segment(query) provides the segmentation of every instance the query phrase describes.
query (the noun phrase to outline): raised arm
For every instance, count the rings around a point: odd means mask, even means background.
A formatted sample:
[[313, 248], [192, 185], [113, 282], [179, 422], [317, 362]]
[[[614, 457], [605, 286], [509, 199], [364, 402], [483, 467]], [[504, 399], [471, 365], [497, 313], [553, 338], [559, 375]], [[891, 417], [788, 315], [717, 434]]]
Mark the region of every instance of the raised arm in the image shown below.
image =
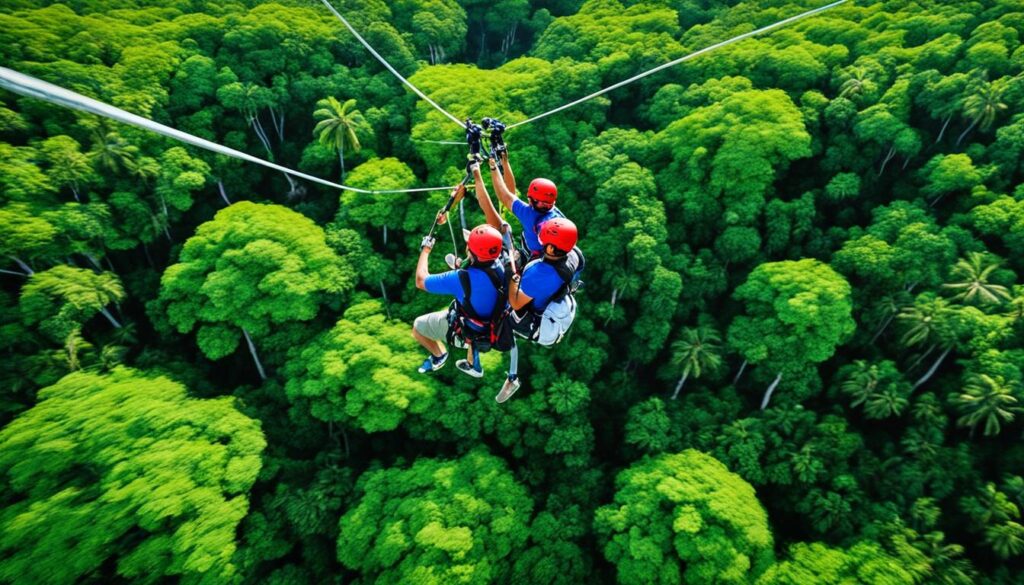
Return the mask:
[[484, 185], [478, 162], [472, 166], [472, 171], [474, 179], [476, 196], [479, 205], [485, 216], [487, 223], [500, 231], [502, 230], [502, 221]]
[[507, 149], [501, 151], [500, 155], [504, 170], [504, 181], [506, 186], [511, 193], [516, 193], [516, 184], [515, 177], [509, 162]]
[[[514, 191], [514, 180], [512, 181], [513, 190], [510, 190], [506, 182], [507, 179], [503, 179], [498, 171], [496, 162], [492, 159], [488, 159], [491, 174], [492, 184], [502, 205], [512, 211], [513, 203], [517, 198]], [[510, 170], [506, 169], [509, 174], [511, 174]]]

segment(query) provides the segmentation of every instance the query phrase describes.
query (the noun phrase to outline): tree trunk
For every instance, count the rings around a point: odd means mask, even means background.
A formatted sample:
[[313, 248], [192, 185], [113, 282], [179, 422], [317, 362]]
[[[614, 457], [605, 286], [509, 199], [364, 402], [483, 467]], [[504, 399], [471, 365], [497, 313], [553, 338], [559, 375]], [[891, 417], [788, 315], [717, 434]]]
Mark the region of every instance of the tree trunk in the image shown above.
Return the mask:
[[148, 250], [148, 247], [145, 242], [141, 242], [144, 252], [146, 258], [151, 268], [156, 269], [155, 264]]
[[222, 180], [217, 181], [218, 186], [218, 190], [220, 195], [224, 201], [226, 205], [230, 206], [232, 204], [227, 195]]
[[263, 366], [258, 357], [255, 345], [254, 345], [248, 332], [245, 328], [241, 328], [248, 346], [248, 348], [257, 368], [261, 380], [266, 380], [266, 375]]
[[875, 333], [870, 342], [870, 344], [874, 344], [878, 338], [885, 330], [893, 320], [896, 316], [896, 312], [894, 311], [889, 315], [876, 333]]
[[610, 302], [611, 306], [614, 310], [617, 300], [618, 292], [618, 287], [614, 287], [612, 293]]
[[907, 370], [909, 372], [916, 368], [919, 364], [937, 348], [937, 344], [933, 344], [911, 364], [910, 365]]
[[882, 164], [878, 174], [879, 178], [884, 172], [885, 168], [887, 165], [895, 155], [895, 145], [892, 145]]
[[964, 132], [959, 136], [956, 142], [956, 146], [959, 146], [962, 141], [967, 135], [976, 125], [979, 119], [974, 119]]
[[338, 148], [340, 167], [341, 173], [340, 178], [341, 182], [344, 183], [345, 171], [345, 167], [343, 151], [343, 146]]
[[769, 403], [773, 393], [781, 380], [783, 375], [782, 372], [779, 372], [775, 379], [767, 389], [764, 395], [760, 408], [762, 411], [766, 409]]
[[100, 309], [101, 314], [116, 328], [120, 329], [122, 326], [105, 307]]
[[96, 258], [90, 254], [84, 253], [82, 255], [87, 258], [92, 265], [98, 270], [102, 271], [104, 270], [102, 266]]
[[932, 366], [913, 386], [911, 392], [915, 391], [919, 387], [928, 381], [936, 372], [943, 361], [952, 350], [954, 348], [950, 347], [943, 352]]
[[271, 146], [269, 140], [266, 135], [258, 118], [254, 116], [251, 120], [251, 124], [257, 136], [267, 153], [268, 159], [272, 162], [274, 162]]
[[9, 258], [15, 262], [27, 275], [34, 275], [34, 270], [30, 267], [22, 260], [14, 256], [9, 256]]
[[387, 246], [388, 240], [388, 229], [386, 225], [382, 226], [382, 231], [383, 245]]
[[389, 303], [385, 287], [382, 278], [379, 283], [382, 295], [385, 305], [386, 312], [388, 319], [392, 319], [391, 318], [389, 307]]
[[685, 370], [681, 377], [676, 386], [673, 394], [671, 397], [672, 400], [676, 400], [688, 377], [689, 372]]
[[283, 142], [284, 139], [281, 125], [279, 121], [275, 111], [273, 107], [268, 107], [270, 114], [272, 122], [272, 126], [277, 134], [279, 138], [279, 142]]
[[733, 381], [733, 385], [737, 384], [739, 380], [744, 372], [749, 362], [745, 359], [742, 363], [740, 368]]
[[81, 202], [78, 188], [73, 184], [71, 185], [70, 185], [73, 195], [76, 201], [77, 202]]
[[938, 144], [942, 139], [951, 121], [953, 114], [946, 117], [937, 139], [936, 139], [935, 143]]
[[289, 191], [286, 195], [290, 197], [294, 195], [297, 191], [296, 183], [288, 173], [282, 173], [289, 185]]

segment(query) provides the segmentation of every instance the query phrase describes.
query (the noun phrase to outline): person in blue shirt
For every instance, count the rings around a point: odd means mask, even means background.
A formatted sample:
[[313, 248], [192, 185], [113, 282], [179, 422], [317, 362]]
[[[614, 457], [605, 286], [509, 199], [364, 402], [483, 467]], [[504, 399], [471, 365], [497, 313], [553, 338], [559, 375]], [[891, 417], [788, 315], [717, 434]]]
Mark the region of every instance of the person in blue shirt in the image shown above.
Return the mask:
[[[434, 275], [429, 274], [428, 259], [435, 242], [431, 236], [425, 237], [421, 244], [421, 251], [415, 275], [417, 288], [435, 294], [452, 295], [456, 301], [455, 309], [463, 316], [466, 326], [484, 328], [494, 312], [505, 308], [504, 299], [499, 299], [499, 288], [503, 280], [503, 269], [497, 261], [502, 249], [502, 235], [491, 226], [485, 224], [476, 227], [470, 233], [467, 243], [468, 265], [461, 269]], [[420, 374], [435, 371], [446, 365], [448, 354], [443, 342], [448, 338], [450, 324], [450, 308], [420, 316], [414, 321], [412, 335], [430, 354], [419, 368]], [[458, 369], [474, 377], [483, 377], [483, 371], [479, 361], [470, 359], [456, 362]], [[465, 342], [457, 337], [452, 342], [458, 347], [466, 347]], [[468, 299], [463, 281], [468, 276]], [[465, 277], [459, 275], [464, 272]]]
[[519, 267], [531, 260], [544, 256], [544, 249], [538, 238], [542, 226], [547, 220], [566, 217], [555, 205], [558, 194], [556, 184], [545, 178], [537, 178], [531, 181], [526, 193], [529, 203], [524, 203], [516, 194], [516, 186], [514, 174], [509, 162], [507, 151], [503, 150], [499, 154], [503, 168], [503, 173], [499, 171], [497, 160], [492, 158], [488, 159], [492, 182], [500, 203], [512, 212], [521, 224], [523, 229], [521, 241], [522, 245], [517, 263]]
[[[511, 318], [513, 329], [527, 339], [531, 338], [542, 314], [551, 300], [567, 286], [575, 271], [581, 267], [583, 261], [581, 253], [575, 246], [578, 239], [578, 231], [574, 223], [563, 217], [553, 217], [546, 221], [536, 235], [541, 252], [534, 260], [526, 264], [521, 274], [513, 274], [509, 287], [508, 303], [514, 311]], [[473, 177], [477, 200], [489, 225], [505, 234], [509, 234], [509, 225], [502, 221], [483, 183], [478, 161], [472, 161], [468, 168]], [[496, 398], [496, 402], [503, 403], [517, 391], [521, 384], [518, 375], [518, 347], [514, 346], [510, 351], [510, 366], [507, 378]], [[488, 159], [491, 165], [495, 164], [493, 159]], [[507, 248], [511, 241], [505, 240]]]

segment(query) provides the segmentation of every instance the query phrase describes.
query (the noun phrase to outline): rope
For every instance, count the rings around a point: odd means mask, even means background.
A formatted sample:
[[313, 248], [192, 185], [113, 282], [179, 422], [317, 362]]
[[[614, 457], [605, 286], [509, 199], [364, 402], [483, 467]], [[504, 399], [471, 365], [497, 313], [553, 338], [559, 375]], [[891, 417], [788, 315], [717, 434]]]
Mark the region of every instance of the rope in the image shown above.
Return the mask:
[[449, 229], [453, 246], [453, 256], [457, 259], [459, 255], [458, 249], [458, 245], [457, 245], [451, 218], [449, 217], [446, 223], [449, 225]]
[[594, 98], [665, 69], [742, 40], [770, 31], [774, 29], [833, 8], [847, 2], [849, 0], [839, 0], [832, 3], [788, 18], [756, 30], [745, 33], [689, 54], [651, 69], [554, 109], [513, 124], [508, 125], [507, 129], [518, 127], [570, 108]]
[[172, 128], [63, 88], [4, 67], [0, 67], [0, 87], [18, 94], [39, 99], [58, 105], [108, 118], [157, 133], [203, 149], [267, 167], [303, 179], [333, 188], [367, 194], [404, 193], [449, 190], [454, 187], [435, 187], [394, 190], [369, 190], [346, 186], [290, 169], [282, 166]]
[[463, 128], [465, 127], [465, 123], [448, 112], [412, 84], [384, 59], [354, 28], [333, 6], [328, 0], [321, 0], [324, 5], [335, 15], [366, 49], [386, 68], [403, 83], [419, 96], [426, 101], [441, 113]]

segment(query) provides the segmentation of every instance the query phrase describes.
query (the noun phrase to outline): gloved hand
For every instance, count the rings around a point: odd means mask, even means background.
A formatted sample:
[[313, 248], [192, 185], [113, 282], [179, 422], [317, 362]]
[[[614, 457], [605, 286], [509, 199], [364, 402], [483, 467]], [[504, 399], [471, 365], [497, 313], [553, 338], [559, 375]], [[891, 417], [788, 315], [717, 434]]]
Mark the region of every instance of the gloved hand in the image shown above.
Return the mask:
[[435, 238], [429, 235], [425, 236], [421, 242], [421, 250], [425, 249], [429, 250], [433, 248], [435, 244]]
[[471, 119], [466, 119], [466, 136], [467, 144], [472, 154], [479, 154], [481, 146], [480, 142], [483, 129], [478, 125], [473, 123]]
[[482, 158], [478, 153], [474, 153], [467, 156], [468, 161], [467, 164], [467, 172], [472, 175], [475, 171], [479, 170]]

